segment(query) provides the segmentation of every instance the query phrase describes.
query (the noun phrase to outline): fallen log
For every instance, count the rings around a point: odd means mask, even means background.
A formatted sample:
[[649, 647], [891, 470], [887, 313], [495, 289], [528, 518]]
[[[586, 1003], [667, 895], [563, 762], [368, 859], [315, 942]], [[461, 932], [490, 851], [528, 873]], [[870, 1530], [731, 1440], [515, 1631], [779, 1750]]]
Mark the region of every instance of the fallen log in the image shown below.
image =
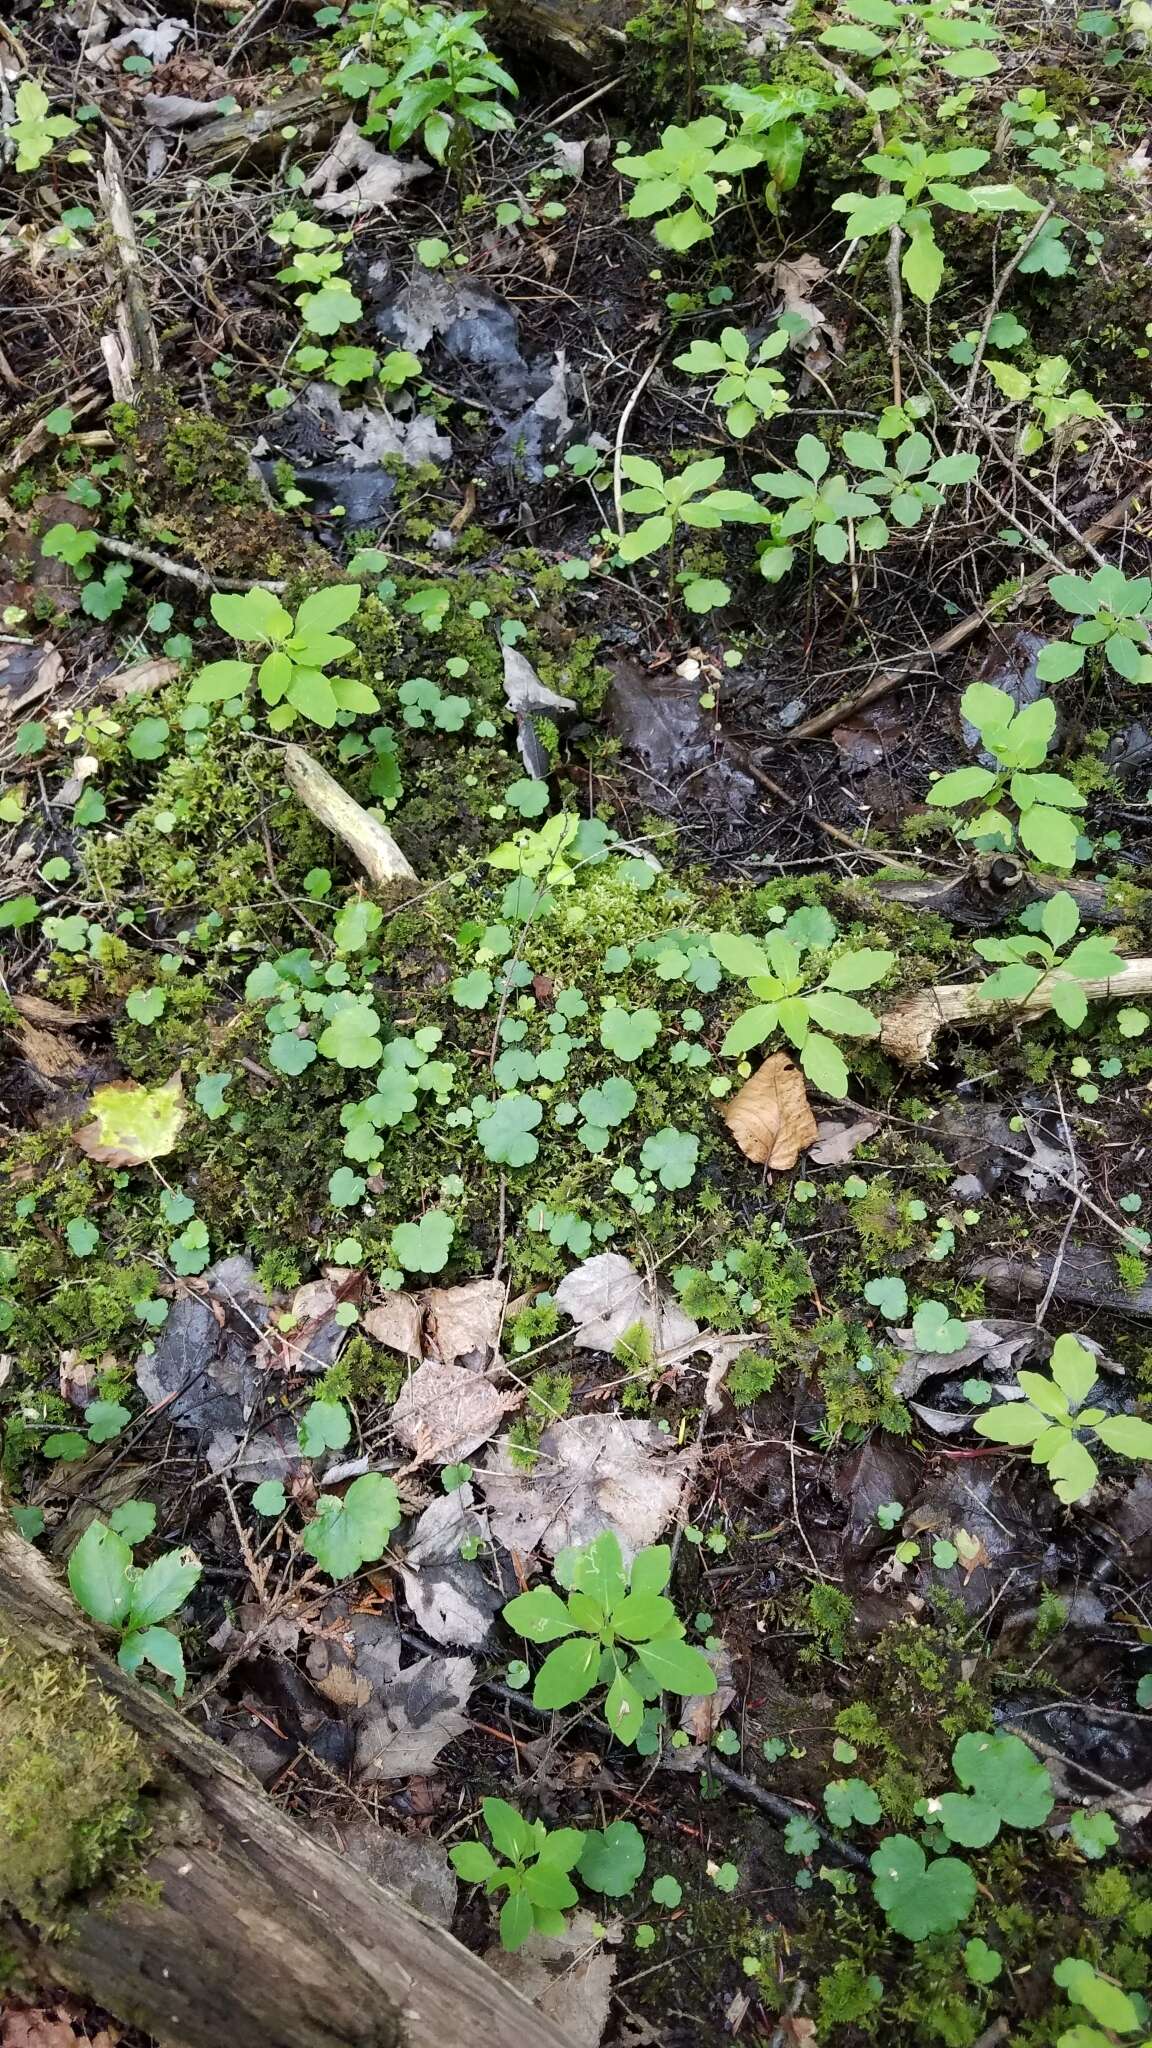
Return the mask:
[[[962, 1030], [1004, 1019], [1024, 1021], [1047, 1013], [1052, 1007], [1050, 976], [1028, 995], [1010, 1003], [989, 1001], [982, 996], [983, 983], [935, 985], [895, 1004], [882, 1013], [879, 1047], [905, 1066], [920, 1066], [931, 1060], [938, 1035], [943, 1029]], [[1118, 974], [1104, 979], [1086, 980], [1080, 984], [1089, 1000], [1132, 998], [1152, 994], [1152, 958], [1126, 961]]]
[[1054, 1269], [1057, 1276], [1051, 1290], [1054, 1298], [1098, 1309], [1140, 1317], [1152, 1316], [1152, 1285], [1146, 1283], [1132, 1290], [1123, 1286], [1113, 1259], [1093, 1247], [1068, 1245], [1058, 1260], [1048, 1255], [1030, 1261], [991, 1257], [977, 1261], [969, 1270], [969, 1277], [982, 1281], [990, 1294], [1018, 1309], [1046, 1297]]
[[1141, 906], [1135, 911], [1110, 899], [1105, 885], [1085, 879], [1033, 873], [1004, 855], [983, 855], [958, 877], [930, 878], [921, 875], [885, 877], [854, 885], [853, 893], [864, 901], [871, 895], [910, 909], [934, 913], [968, 928], [993, 928], [1031, 904], [1065, 892], [1073, 895], [1083, 923], [1112, 926], [1145, 921], [1145, 902], [1152, 908], [1152, 896], [1140, 890]]
[[31, 1984], [65, 1986], [177, 2048], [462, 2048], [571, 2048], [570, 2039], [453, 1938], [310, 1836], [268, 1799], [244, 1769], [154, 1689], [118, 1670], [41, 1556], [0, 1516], [0, 1948]]

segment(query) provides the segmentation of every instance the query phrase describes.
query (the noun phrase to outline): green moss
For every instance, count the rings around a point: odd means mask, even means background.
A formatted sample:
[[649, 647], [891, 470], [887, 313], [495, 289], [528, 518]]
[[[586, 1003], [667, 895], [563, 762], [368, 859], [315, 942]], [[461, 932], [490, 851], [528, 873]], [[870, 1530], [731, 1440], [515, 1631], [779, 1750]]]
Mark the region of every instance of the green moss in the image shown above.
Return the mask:
[[820, 1645], [833, 1658], [842, 1659], [847, 1655], [849, 1636], [854, 1614], [853, 1600], [838, 1588], [824, 1583], [816, 1583], [809, 1590], [806, 1601], [808, 1622]]
[[771, 1392], [780, 1374], [780, 1361], [767, 1357], [758, 1350], [750, 1349], [740, 1354], [730, 1367], [724, 1383], [726, 1392], [735, 1407], [740, 1408], [750, 1405]]
[[70, 1657], [31, 1655], [0, 1634], [0, 1900], [35, 1925], [48, 1925], [66, 1916], [70, 1901], [101, 1883], [123, 1875], [126, 1864], [135, 1864], [148, 1829], [141, 1796], [151, 1773], [139, 1738], [119, 1719], [113, 1700], [102, 1694]]
[[513, 1464], [523, 1470], [532, 1470], [536, 1462], [536, 1447], [546, 1429], [570, 1411], [574, 1382], [569, 1374], [543, 1370], [534, 1375], [528, 1390], [524, 1414], [513, 1426], [508, 1441]]

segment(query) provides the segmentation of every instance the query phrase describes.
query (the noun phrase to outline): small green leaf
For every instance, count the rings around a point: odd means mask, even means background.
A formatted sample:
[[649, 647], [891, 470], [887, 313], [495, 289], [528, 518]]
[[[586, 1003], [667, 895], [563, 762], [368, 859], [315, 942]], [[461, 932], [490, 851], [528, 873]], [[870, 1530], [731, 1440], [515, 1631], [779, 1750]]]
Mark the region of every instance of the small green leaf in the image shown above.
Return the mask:
[[632, 1892], [646, 1864], [646, 1846], [640, 1830], [628, 1820], [619, 1820], [600, 1830], [586, 1831], [577, 1867], [581, 1879], [587, 1888], [614, 1899]]
[[84, 1611], [101, 1625], [122, 1628], [129, 1614], [132, 1591], [130, 1577], [132, 1562], [131, 1550], [122, 1536], [100, 1521], [92, 1520], [72, 1552], [68, 1565], [68, 1580], [72, 1593]]

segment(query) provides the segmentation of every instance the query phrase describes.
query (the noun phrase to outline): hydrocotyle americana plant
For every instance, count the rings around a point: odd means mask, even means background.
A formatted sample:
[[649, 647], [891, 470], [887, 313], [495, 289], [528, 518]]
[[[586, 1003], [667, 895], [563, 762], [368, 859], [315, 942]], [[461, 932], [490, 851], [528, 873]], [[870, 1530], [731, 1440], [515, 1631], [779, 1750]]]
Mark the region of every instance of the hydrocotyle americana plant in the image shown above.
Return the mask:
[[[1085, 798], [1070, 779], [1053, 772], [1036, 772], [1045, 758], [1056, 724], [1056, 704], [1042, 697], [1018, 709], [1010, 694], [990, 684], [972, 683], [961, 696], [961, 713], [978, 731], [984, 748], [997, 759], [996, 769], [976, 764], [942, 775], [925, 793], [928, 806], [952, 810], [975, 802], [983, 805], [978, 814], [958, 828], [959, 837], [995, 850], [1010, 851], [1017, 841], [1042, 861], [1055, 868], [1070, 870], [1077, 857], [1079, 830], [1071, 812], [1085, 807]], [[1009, 799], [1020, 814], [1016, 822], [1000, 807]]]
[[275, 731], [285, 730], [300, 715], [325, 728], [332, 728], [339, 712], [375, 712], [380, 703], [372, 689], [352, 678], [324, 674], [330, 663], [354, 651], [354, 642], [334, 632], [357, 612], [363, 595], [359, 584], [333, 584], [313, 592], [300, 606], [294, 619], [273, 593], [256, 587], [240, 595], [214, 594], [210, 605], [215, 622], [240, 643], [270, 648], [259, 666], [248, 660], [225, 660], [203, 666], [193, 681], [188, 701], [205, 705], [241, 697], [256, 673], [259, 692], [271, 709], [268, 724]]
[[848, 1069], [839, 1047], [831, 1035], [872, 1039], [879, 1035], [879, 1019], [851, 993], [875, 987], [891, 969], [896, 954], [880, 948], [861, 948], [840, 954], [822, 973], [814, 973], [803, 958], [814, 944], [791, 919], [794, 928], [770, 932], [762, 941], [747, 934], [713, 933], [710, 938], [711, 949], [727, 974], [745, 981], [757, 1002], [737, 1018], [726, 1035], [721, 1051], [737, 1057], [760, 1045], [778, 1031], [798, 1050], [801, 1067], [816, 1087], [840, 1099], [848, 1092]]
[[684, 1640], [685, 1630], [665, 1592], [671, 1572], [671, 1550], [664, 1544], [639, 1551], [627, 1573], [616, 1534], [608, 1530], [583, 1548], [559, 1552], [554, 1573], [569, 1594], [566, 1601], [551, 1587], [542, 1586], [512, 1599], [503, 1610], [503, 1619], [528, 1641], [538, 1645], [555, 1643], [536, 1676], [532, 1701], [540, 1708], [563, 1708], [585, 1697], [601, 1684], [608, 1687], [604, 1715], [614, 1734], [626, 1745], [634, 1744], [641, 1731], [645, 1705], [665, 1690], [684, 1697], [712, 1694], [716, 1689], [716, 1675], [704, 1655]]
[[1099, 1359], [1072, 1335], [1064, 1333], [1054, 1344], [1048, 1375], [1028, 1370], [1018, 1371], [1017, 1384], [1025, 1399], [1002, 1401], [975, 1418], [975, 1432], [995, 1442], [1016, 1447], [1031, 1446], [1031, 1463], [1045, 1466], [1058, 1499], [1073, 1505], [1089, 1496], [1100, 1474], [1097, 1462], [1084, 1439], [1086, 1435], [1125, 1458], [1152, 1461], [1152, 1422], [1131, 1415], [1109, 1415], [1104, 1408], [1084, 1406], [1100, 1375]]

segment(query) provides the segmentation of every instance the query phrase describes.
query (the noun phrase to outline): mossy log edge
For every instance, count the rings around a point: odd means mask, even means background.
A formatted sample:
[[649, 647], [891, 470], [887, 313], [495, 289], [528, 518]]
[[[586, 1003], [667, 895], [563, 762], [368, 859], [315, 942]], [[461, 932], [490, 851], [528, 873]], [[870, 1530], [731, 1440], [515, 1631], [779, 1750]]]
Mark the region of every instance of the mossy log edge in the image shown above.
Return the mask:
[[566, 2036], [450, 1936], [311, 1837], [268, 1799], [247, 1772], [155, 1690], [120, 1672], [39, 1554], [15, 1532], [0, 1510], [0, 1632], [33, 1662], [48, 1656], [79, 1666], [140, 1742], [150, 1770], [143, 1797], [154, 1824], [133, 1871], [107, 1872], [99, 1891], [66, 1899], [57, 1928], [36, 1930], [6, 1907], [0, 1870], [0, 1948], [15, 1956], [20, 1977], [45, 1985], [63, 1985], [180, 2048], [376, 2048], [572, 2048]]

